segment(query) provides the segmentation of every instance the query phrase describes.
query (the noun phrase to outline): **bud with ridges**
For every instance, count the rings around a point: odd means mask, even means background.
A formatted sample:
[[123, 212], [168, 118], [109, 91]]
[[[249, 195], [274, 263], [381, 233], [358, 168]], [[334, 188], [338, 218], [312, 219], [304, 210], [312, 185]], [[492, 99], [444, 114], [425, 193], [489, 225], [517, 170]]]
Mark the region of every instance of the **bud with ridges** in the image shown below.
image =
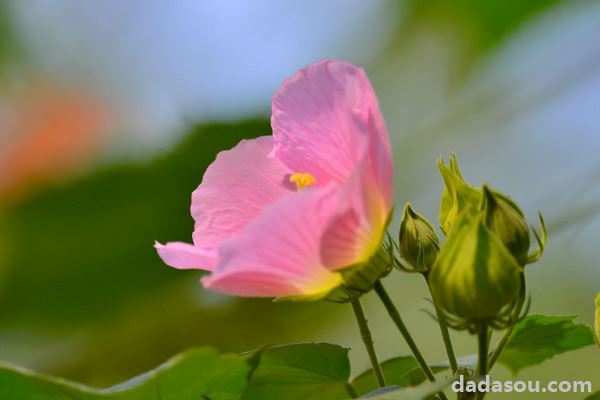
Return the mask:
[[457, 220], [439, 254], [437, 260], [429, 274], [429, 281], [435, 302], [450, 316], [461, 322], [451, 325], [458, 329], [468, 329], [475, 331], [480, 325], [488, 325], [501, 328], [499, 321], [503, 320], [518, 297], [520, 290], [522, 269], [500, 240], [485, 226], [483, 212], [473, 215], [466, 213]]
[[404, 210], [399, 233], [399, 248], [400, 254], [412, 267], [415, 271], [423, 273], [427, 272], [435, 262], [440, 248], [438, 236], [429, 221], [418, 213], [407, 203]]
[[527, 263], [530, 244], [530, 239], [529, 228], [525, 220], [524, 215], [517, 205], [508, 197], [500, 193], [491, 190], [484, 184], [482, 190], [483, 195], [481, 208], [484, 214], [484, 222], [486, 226], [491, 232], [497, 236], [515, 258], [520, 266], [524, 266]]
[[462, 213], [467, 212], [476, 213], [480, 202], [481, 196], [481, 192], [467, 183], [463, 178], [459, 168], [457, 159], [455, 154], [451, 154], [449, 158], [449, 165], [447, 166], [441, 158], [438, 161], [438, 168], [445, 184], [445, 188], [442, 195], [439, 218], [442, 231], [447, 235], [452, 227], [452, 226]]

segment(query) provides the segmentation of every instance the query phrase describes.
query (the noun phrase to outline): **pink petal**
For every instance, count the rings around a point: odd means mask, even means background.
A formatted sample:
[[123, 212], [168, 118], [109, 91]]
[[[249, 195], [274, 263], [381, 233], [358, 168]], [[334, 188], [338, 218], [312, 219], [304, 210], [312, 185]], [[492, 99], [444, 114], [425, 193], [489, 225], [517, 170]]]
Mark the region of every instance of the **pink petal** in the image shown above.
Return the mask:
[[275, 155], [294, 171], [309, 172], [316, 177], [317, 183], [324, 184], [333, 181], [339, 185], [342, 193], [335, 217], [331, 218], [322, 238], [321, 251], [323, 264], [331, 269], [340, 269], [356, 263], [365, 261], [376, 251], [383, 236], [387, 219], [392, 207], [393, 181], [393, 164], [388, 135], [374, 92], [363, 70], [345, 62], [322, 61], [309, 66], [285, 82], [273, 98], [273, 112], [272, 123], [275, 141]]
[[215, 255], [213, 251], [204, 250], [191, 244], [180, 242], [171, 242], [164, 245], [156, 242], [154, 246], [162, 260], [169, 266], [180, 269], [198, 269], [211, 270], [214, 266]]
[[243, 140], [234, 148], [228, 151], [221, 152], [207, 170], [199, 187], [193, 192], [191, 212], [195, 220], [195, 228], [193, 236], [195, 245], [207, 249], [216, 249], [222, 241], [238, 234], [242, 228], [258, 215], [265, 205], [270, 204], [286, 194], [296, 190], [289, 181], [290, 170], [275, 158], [268, 157], [273, 147], [273, 140], [271, 136], [265, 136], [252, 140]]
[[274, 154], [293, 171], [311, 173], [316, 179], [318, 185], [324, 185], [331, 181], [342, 183], [346, 181], [365, 152], [369, 152], [374, 158], [369, 165], [376, 170], [378, 180], [382, 190], [391, 193], [391, 153], [387, 134], [375, 95], [370, 83], [363, 70], [345, 62], [326, 60], [309, 65], [284, 83], [273, 97], [272, 112], [272, 125], [275, 144]]
[[[389, 138], [383, 117], [377, 106], [370, 110], [368, 121], [369, 136], [368, 151], [368, 157], [363, 165], [367, 176], [363, 175], [362, 179], [371, 183], [363, 186], [363, 191], [377, 190], [381, 196], [372, 196], [371, 199], [376, 201], [383, 200], [389, 212], [393, 205], [393, 174], [394, 170], [392, 153]], [[369, 187], [372, 183], [376, 187]]]
[[328, 268], [335, 270], [367, 261], [378, 249], [382, 240], [390, 210], [390, 199], [386, 199], [384, 194], [379, 189], [373, 175], [373, 170], [364, 165], [370, 161], [366, 155], [364, 161], [358, 164], [353, 174], [341, 190], [339, 209], [338, 214], [331, 219], [324, 232], [321, 243], [321, 252], [323, 264]]
[[308, 188], [298, 193], [284, 198], [271, 206], [265, 208], [259, 217], [253, 221], [236, 237], [223, 243], [219, 250], [219, 263], [213, 274], [203, 279], [204, 286], [226, 293], [243, 296], [272, 297], [290, 296], [319, 297], [324, 295], [341, 283], [341, 276], [323, 267], [320, 258], [320, 238], [329, 218], [334, 212], [337, 203], [338, 189], [333, 186], [318, 189]]

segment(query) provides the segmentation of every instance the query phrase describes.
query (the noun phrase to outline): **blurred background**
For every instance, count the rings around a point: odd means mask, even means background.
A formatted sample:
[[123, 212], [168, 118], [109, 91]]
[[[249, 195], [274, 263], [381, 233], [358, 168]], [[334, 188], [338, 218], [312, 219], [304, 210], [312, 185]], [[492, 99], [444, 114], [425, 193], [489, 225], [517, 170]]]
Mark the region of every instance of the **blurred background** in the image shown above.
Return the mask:
[[[527, 269], [533, 299], [532, 312], [578, 315], [581, 323], [592, 324], [594, 294], [599, 291], [600, 184], [600, 3], [596, 1], [519, 0], [501, 1], [455, 0], [218, 1], [114, 0], [83, 2], [74, 0], [0, 0], [0, 359], [93, 385], [107, 386], [151, 368], [184, 348], [207, 344], [232, 353], [292, 341], [332, 341], [355, 348], [351, 353], [354, 375], [368, 366], [349, 307], [326, 303], [297, 304], [238, 299], [207, 292], [198, 283], [199, 271], [171, 271], [156, 256], [152, 241], [190, 240], [193, 222], [189, 214], [190, 195], [218, 151], [234, 146], [240, 139], [269, 134], [270, 97], [282, 81], [308, 63], [324, 58], [342, 58], [365, 68], [378, 94], [394, 146], [397, 209], [408, 201], [435, 222], [442, 185], [435, 167], [435, 158], [456, 150], [466, 179], [477, 185], [484, 181], [517, 199], [533, 222], [538, 208], [544, 212], [550, 229], [550, 244], [543, 260]], [[438, 328], [422, 310], [428, 306], [424, 284], [416, 277], [395, 272], [385, 282], [431, 363], [444, 359]], [[600, 352], [590, 346], [522, 372], [520, 378], [591, 380], [599, 391]], [[381, 359], [409, 352], [373, 296], [366, 296], [365, 303]], [[475, 353], [475, 340], [466, 334], [454, 334], [459, 354]], [[509, 378], [508, 371], [499, 366], [496, 377]], [[556, 395], [551, 398], [573, 399], [572, 395]]]

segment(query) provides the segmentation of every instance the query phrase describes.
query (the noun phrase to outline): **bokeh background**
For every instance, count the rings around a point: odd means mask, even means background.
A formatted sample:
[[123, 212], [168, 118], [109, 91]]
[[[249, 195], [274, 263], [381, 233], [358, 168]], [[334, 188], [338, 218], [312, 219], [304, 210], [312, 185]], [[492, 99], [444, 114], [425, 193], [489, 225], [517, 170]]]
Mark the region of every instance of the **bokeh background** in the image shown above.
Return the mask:
[[[394, 146], [397, 208], [407, 201], [435, 221], [442, 186], [435, 167], [435, 158], [457, 151], [465, 177], [476, 185], [484, 181], [516, 198], [533, 221], [538, 209], [543, 211], [550, 228], [550, 244], [542, 262], [527, 268], [535, 313], [578, 314], [580, 323], [592, 324], [594, 295], [599, 289], [600, 183], [600, 3], [596, 1], [519, 0], [501, 1], [459, 0], [214, 1], [114, 0], [83, 2], [75, 0], [1, 0], [0, 5], [0, 359], [97, 386], [110, 385], [151, 368], [182, 349], [209, 344], [223, 351], [239, 352], [270, 344], [304, 341], [333, 341], [350, 347], [355, 375], [368, 366], [349, 307], [326, 303], [297, 304], [237, 299], [208, 292], [198, 285], [199, 271], [173, 271], [161, 263], [152, 247], [153, 241], [188, 240], [191, 234], [190, 195], [218, 151], [232, 147], [242, 138], [269, 134], [270, 97], [282, 80], [309, 63], [323, 58], [342, 58], [365, 68], [377, 91]], [[431, 363], [445, 358], [438, 330], [423, 309], [428, 307], [424, 285], [417, 277], [395, 273], [385, 282]], [[590, 346], [522, 372], [519, 378], [591, 380], [600, 391], [600, 352]], [[381, 359], [409, 352], [373, 296], [366, 296], [365, 302]], [[473, 354], [476, 342], [466, 334], [454, 334], [459, 354]], [[495, 376], [508, 379], [508, 371], [499, 366]], [[551, 398], [574, 399], [573, 394], [556, 395]], [[540, 394], [519, 398], [549, 398]]]

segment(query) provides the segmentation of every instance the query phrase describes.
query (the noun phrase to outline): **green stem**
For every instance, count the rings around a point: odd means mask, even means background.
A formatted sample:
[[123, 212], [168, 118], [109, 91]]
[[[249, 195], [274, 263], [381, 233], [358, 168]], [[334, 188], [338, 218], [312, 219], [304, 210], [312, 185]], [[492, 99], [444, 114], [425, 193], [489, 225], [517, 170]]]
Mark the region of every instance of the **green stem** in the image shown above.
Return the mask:
[[437, 305], [434, 298], [426, 275], [423, 275], [427, 283], [430, 293], [432, 296], [432, 301], [436, 312], [438, 324], [439, 324], [441, 333], [446, 350], [452, 372], [456, 374], [458, 369], [458, 365], [456, 357], [446, 321], [441, 310]]
[[502, 353], [508, 342], [513, 332], [515, 325], [513, 324], [508, 327], [504, 332], [498, 343], [495, 348], [490, 357], [488, 365], [490, 370], [492, 368]]
[[[488, 329], [487, 325], [483, 325], [480, 330], [478, 337], [479, 352], [477, 370], [477, 376], [482, 379], [484, 379], [488, 373], [488, 353], [489, 349], [488, 340]], [[483, 399], [485, 395], [485, 392], [479, 392], [477, 396], [479, 400]]]
[[[399, 313], [381, 282], [380, 280], [375, 283], [374, 289], [382, 302], [391, 318], [398, 328], [412, 352], [428, 380], [435, 383], [435, 378], [432, 371], [422, 355], [420, 351], [403, 321]], [[439, 396], [443, 399], [447, 400], [447, 398], [443, 392], [439, 392]]]
[[371, 333], [361, 304], [359, 300], [356, 299], [351, 301], [351, 303], [359, 328], [363, 342], [367, 350], [374, 374], [379, 386], [383, 387], [386, 385], [382, 370], [377, 358], [375, 351]]
[[[498, 343], [495, 348], [491, 355], [489, 360], [489, 364], [488, 368], [491, 369], [499, 358], [510, 339], [512, 335], [516, 323], [513, 322], [504, 332]], [[520, 277], [521, 283], [519, 296], [520, 300], [517, 310], [514, 317], [518, 318], [521, 313], [523, 306], [525, 302], [526, 294], [526, 280], [523, 272]]]
[[346, 390], [351, 399], [355, 399], [358, 398], [358, 395], [355, 389], [350, 382], [346, 382], [345, 385]]

